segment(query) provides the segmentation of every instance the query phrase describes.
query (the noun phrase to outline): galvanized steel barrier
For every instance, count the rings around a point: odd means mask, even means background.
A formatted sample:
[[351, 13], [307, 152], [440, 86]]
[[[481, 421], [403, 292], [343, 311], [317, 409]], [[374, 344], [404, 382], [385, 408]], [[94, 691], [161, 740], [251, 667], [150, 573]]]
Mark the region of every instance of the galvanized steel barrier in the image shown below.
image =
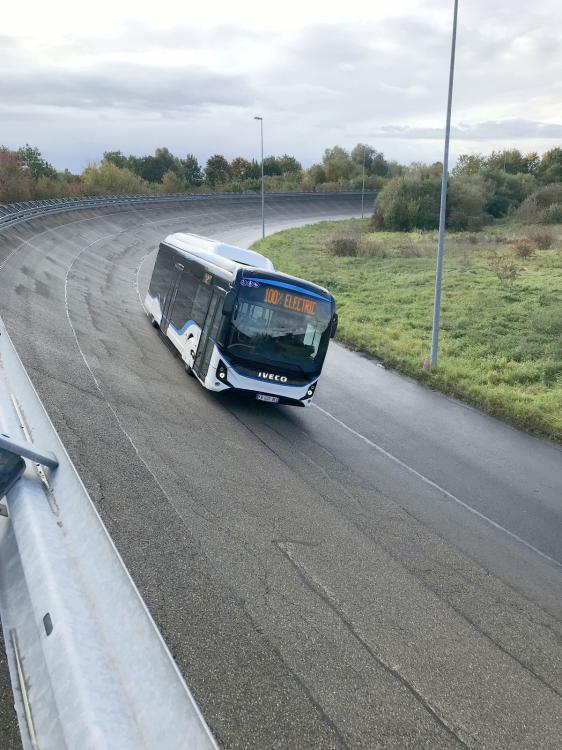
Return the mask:
[[212, 748], [217, 747], [194, 701], [63, 446], [0, 320], [0, 454], [14, 457], [19, 466], [0, 462], [0, 478], [8, 487], [0, 529], [0, 607], [5, 642], [24, 748], [85, 750], [92, 749], [138, 750], [142, 748]]

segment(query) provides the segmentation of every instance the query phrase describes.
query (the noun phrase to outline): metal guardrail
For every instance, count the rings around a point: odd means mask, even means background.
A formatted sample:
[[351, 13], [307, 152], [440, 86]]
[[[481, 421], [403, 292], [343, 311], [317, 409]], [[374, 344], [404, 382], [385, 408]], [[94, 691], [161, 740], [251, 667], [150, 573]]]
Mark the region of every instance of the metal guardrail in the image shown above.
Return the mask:
[[[217, 200], [234, 199], [238, 198], [242, 200], [253, 198], [261, 200], [260, 193], [208, 193], [155, 195], [109, 196], [75, 198], [69, 199], [61, 198], [0, 205], [0, 229], [7, 228], [34, 217], [67, 211], [110, 206], [188, 202], [213, 199]], [[294, 197], [298, 198], [335, 195], [344, 196], [356, 196], [361, 195], [361, 191], [341, 191], [301, 192], [266, 193], [267, 197]], [[379, 190], [366, 190], [364, 195], [376, 195]]]
[[0, 319], [0, 482], [0, 495], [7, 492], [0, 517], [0, 613], [24, 750], [120, 750], [200, 748], [206, 750], [217, 746], [43, 407]]

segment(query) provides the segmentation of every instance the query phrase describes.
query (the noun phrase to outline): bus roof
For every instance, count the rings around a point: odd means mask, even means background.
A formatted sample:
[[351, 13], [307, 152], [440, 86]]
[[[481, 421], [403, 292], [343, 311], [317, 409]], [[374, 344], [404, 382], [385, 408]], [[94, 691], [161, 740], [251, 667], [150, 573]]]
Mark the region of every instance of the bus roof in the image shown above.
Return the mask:
[[235, 275], [239, 267], [247, 267], [273, 271], [274, 267], [272, 262], [266, 257], [254, 251], [246, 249], [194, 234], [180, 233], [174, 233], [165, 238], [166, 244], [225, 270]]
[[166, 237], [165, 243], [179, 252], [198, 260], [219, 276], [234, 282], [238, 272], [241, 271], [241, 277], [250, 278], [259, 276], [264, 281], [277, 279], [278, 282], [291, 282], [298, 285], [304, 291], [308, 291], [320, 295], [325, 299], [332, 300], [332, 296], [325, 288], [308, 281], [276, 271], [271, 261], [266, 257], [256, 252], [194, 234], [182, 233], [175, 233]]

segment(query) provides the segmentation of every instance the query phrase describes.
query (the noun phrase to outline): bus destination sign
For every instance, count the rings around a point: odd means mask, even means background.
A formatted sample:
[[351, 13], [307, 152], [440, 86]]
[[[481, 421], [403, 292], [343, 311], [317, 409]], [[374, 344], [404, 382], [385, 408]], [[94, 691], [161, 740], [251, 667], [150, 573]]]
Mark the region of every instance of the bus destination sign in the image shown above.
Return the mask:
[[316, 315], [317, 303], [313, 300], [303, 296], [287, 292], [283, 292], [276, 288], [267, 286], [264, 290], [263, 302], [270, 305], [282, 307], [288, 310], [303, 313], [310, 316]]

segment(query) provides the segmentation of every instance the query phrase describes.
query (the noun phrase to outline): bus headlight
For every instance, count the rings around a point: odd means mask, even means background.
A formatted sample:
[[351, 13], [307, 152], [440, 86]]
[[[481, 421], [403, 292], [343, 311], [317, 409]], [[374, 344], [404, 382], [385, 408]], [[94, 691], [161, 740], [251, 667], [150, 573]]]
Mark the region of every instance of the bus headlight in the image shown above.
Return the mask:
[[227, 383], [227, 368], [225, 364], [220, 360], [217, 366], [216, 375], [219, 380], [224, 383]]
[[305, 398], [311, 398], [313, 395], [314, 394], [317, 383], [316, 382], [312, 384], [307, 390]]

